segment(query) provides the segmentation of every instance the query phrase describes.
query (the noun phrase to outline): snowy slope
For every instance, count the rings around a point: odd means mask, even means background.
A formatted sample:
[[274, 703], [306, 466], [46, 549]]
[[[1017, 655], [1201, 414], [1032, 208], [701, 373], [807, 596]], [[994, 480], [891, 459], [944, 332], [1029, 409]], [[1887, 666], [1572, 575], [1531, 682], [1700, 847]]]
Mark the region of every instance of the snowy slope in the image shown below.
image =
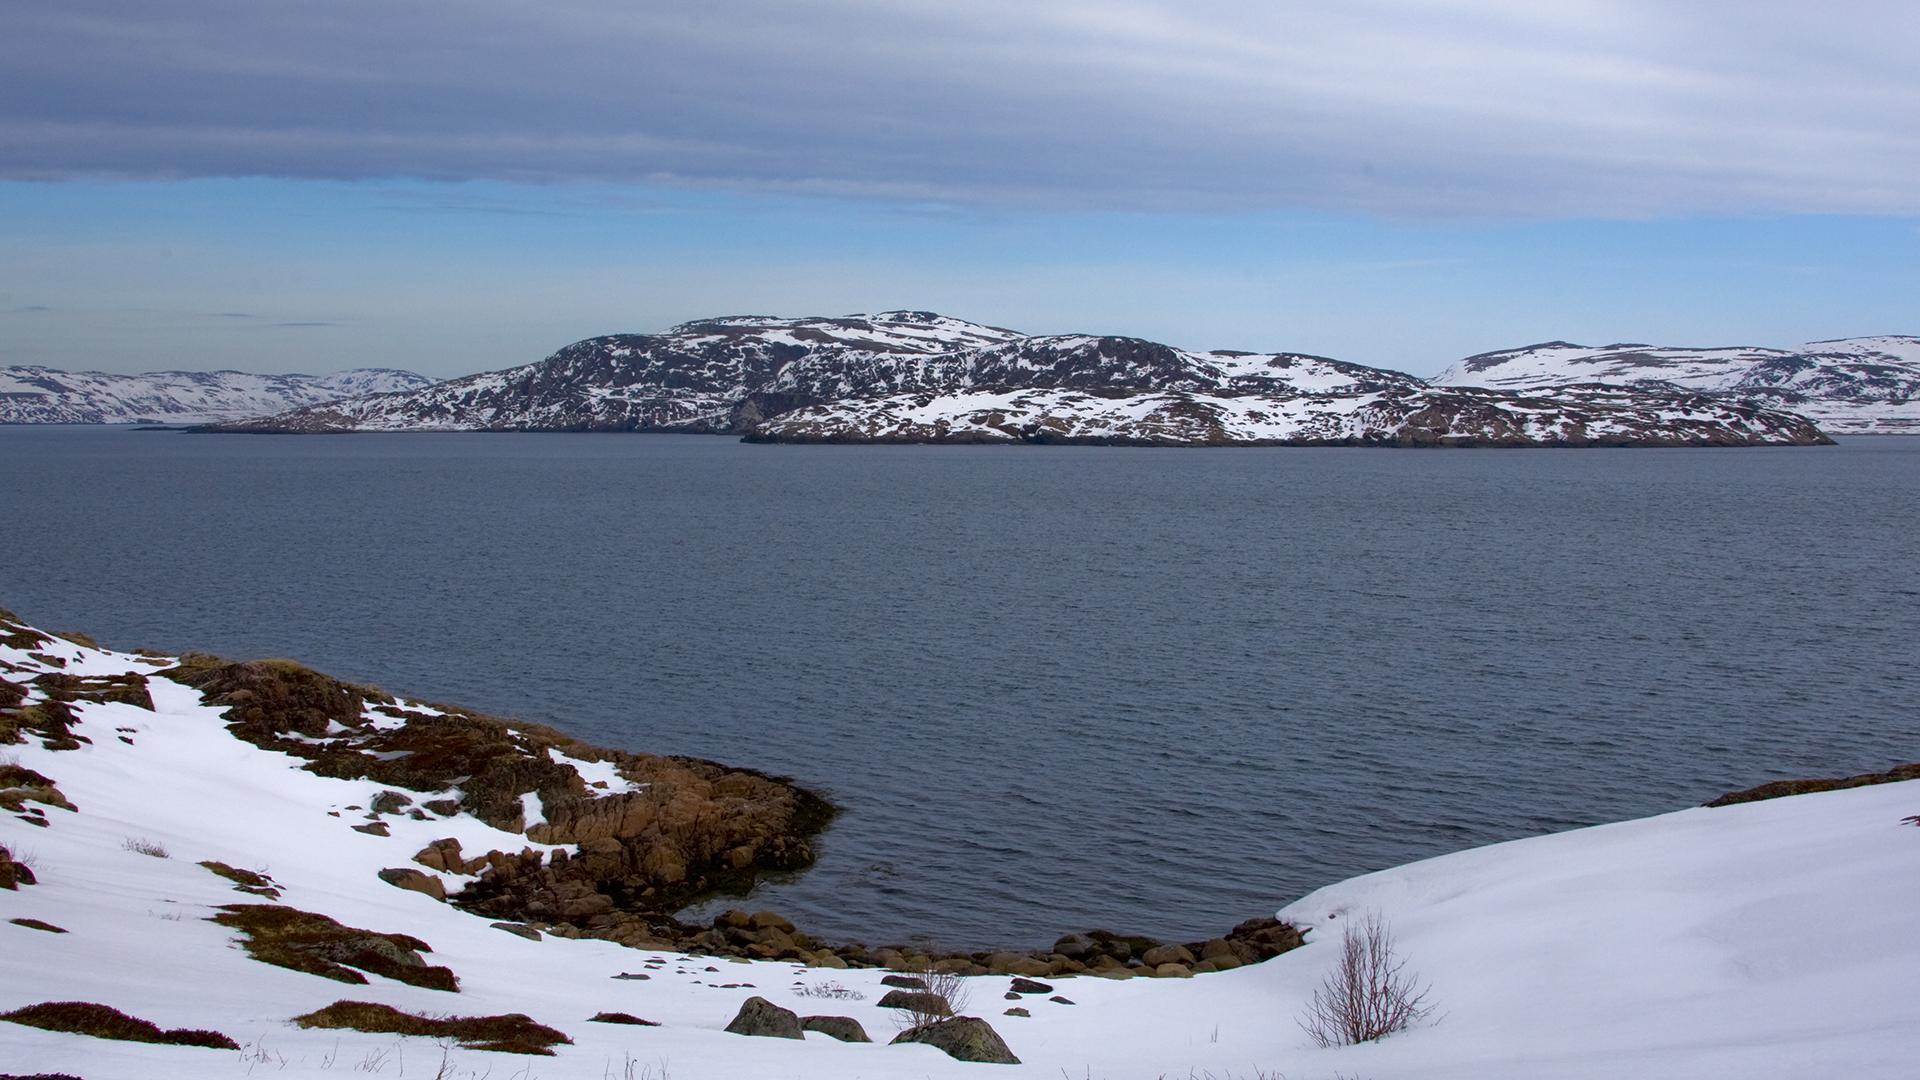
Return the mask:
[[[77, 810], [45, 809], [46, 828], [0, 814], [0, 844], [29, 857], [40, 883], [0, 893], [0, 1012], [44, 1000], [100, 1001], [166, 1027], [216, 1028], [244, 1045], [244, 1053], [97, 1040], [0, 1022], [0, 1071], [70, 1073], [97, 1080], [339, 1075], [685, 1079], [1015, 1076], [1128, 1080], [1175, 1076], [1504, 1080], [1912, 1077], [1914, 1034], [1920, 1027], [1920, 939], [1910, 924], [1920, 885], [1920, 831], [1901, 819], [1920, 812], [1920, 781], [1671, 814], [1462, 852], [1329, 885], [1281, 910], [1309, 930], [1308, 945], [1261, 964], [1186, 980], [1061, 979], [1055, 987], [1072, 1005], [1028, 996], [1029, 1019], [1002, 1016], [1007, 977], [972, 978], [972, 1013], [989, 1018], [1024, 1065], [963, 1065], [926, 1046], [885, 1046], [894, 1029], [877, 970], [808, 970], [789, 963], [712, 961], [588, 940], [522, 940], [422, 894], [389, 887], [375, 876], [436, 835], [460, 835], [474, 847], [525, 842], [469, 819], [392, 819], [392, 838], [353, 832], [338, 812], [368, 804], [376, 785], [320, 777], [229, 735], [220, 714], [188, 687], [153, 678], [154, 711], [118, 702], [79, 705], [81, 749], [53, 752], [30, 741], [7, 747], [8, 759], [52, 778]], [[206, 858], [268, 872], [286, 891], [280, 902], [355, 926], [419, 936], [461, 980], [457, 994], [375, 977], [358, 987], [251, 961], [208, 916], [216, 905], [253, 901], [195, 864]], [[1317, 1049], [1293, 1022], [1338, 951], [1340, 928], [1368, 911], [1384, 917], [1439, 1008], [1432, 1022], [1372, 1045]], [[553, 1059], [450, 1048], [430, 1039], [292, 1028], [286, 1020], [341, 998], [376, 1001], [428, 1014], [525, 1013], [573, 1037]], [[878, 1044], [742, 1037], [722, 1030], [750, 994], [797, 1010], [855, 1017]], [[31, 649], [0, 646], [0, 674], [153, 672], [170, 662], [54, 641]], [[586, 1022], [600, 1010], [630, 1011], [662, 1026], [638, 1029]], [[129, 839], [165, 846], [166, 859], [127, 850]], [[70, 932], [57, 935], [6, 921], [38, 918]], [[859, 997], [804, 996], [834, 984]]]
[[202, 372], [155, 372], [133, 375], [92, 372], [67, 372], [34, 365], [0, 368], [0, 423], [203, 423], [260, 416], [348, 396], [418, 388], [433, 381], [411, 372], [388, 369], [358, 369], [321, 376], [297, 375], [263, 375], [232, 371]]
[[1878, 336], [1812, 342], [1791, 350], [1741, 347], [1700, 349], [1628, 344], [1591, 347], [1555, 342], [1477, 355], [1458, 361], [1432, 380], [1435, 385], [1531, 389], [1586, 383], [1629, 385], [1664, 382], [1719, 396], [1802, 413], [1833, 433], [1920, 433], [1920, 337]]

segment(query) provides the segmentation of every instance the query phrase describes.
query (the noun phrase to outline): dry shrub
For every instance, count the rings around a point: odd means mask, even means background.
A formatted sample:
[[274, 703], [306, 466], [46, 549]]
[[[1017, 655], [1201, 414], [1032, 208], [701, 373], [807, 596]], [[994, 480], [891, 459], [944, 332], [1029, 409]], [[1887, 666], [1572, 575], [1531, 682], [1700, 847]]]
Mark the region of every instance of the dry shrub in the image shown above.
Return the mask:
[[170, 857], [168, 850], [163, 843], [145, 838], [127, 838], [123, 843], [123, 848], [128, 851], [152, 857], [165, 859]]
[[537, 1023], [522, 1013], [475, 1017], [429, 1017], [407, 1013], [383, 1004], [342, 1000], [317, 1011], [294, 1018], [293, 1022], [303, 1028], [347, 1029], [371, 1033], [389, 1033], [455, 1039], [466, 1049], [552, 1056], [552, 1045], [571, 1044], [572, 1039], [555, 1029]]
[[970, 1002], [971, 989], [959, 973], [926, 971], [918, 974], [927, 986], [924, 990], [905, 993], [899, 999], [902, 1006], [897, 1016], [897, 1021], [904, 1031], [913, 1031], [941, 1021], [962, 1015]]
[[1426, 1002], [1431, 990], [1405, 971], [1405, 961], [1397, 958], [1390, 928], [1376, 912], [1346, 925], [1340, 962], [1315, 992], [1299, 1024], [1318, 1046], [1327, 1047], [1373, 1041], [1406, 1029], [1431, 1014], [1434, 1007]]
[[45, 1030], [80, 1034], [115, 1040], [239, 1050], [238, 1043], [218, 1032], [196, 1029], [163, 1030], [151, 1022], [130, 1016], [106, 1005], [87, 1002], [46, 1002], [0, 1014], [1, 1019]]

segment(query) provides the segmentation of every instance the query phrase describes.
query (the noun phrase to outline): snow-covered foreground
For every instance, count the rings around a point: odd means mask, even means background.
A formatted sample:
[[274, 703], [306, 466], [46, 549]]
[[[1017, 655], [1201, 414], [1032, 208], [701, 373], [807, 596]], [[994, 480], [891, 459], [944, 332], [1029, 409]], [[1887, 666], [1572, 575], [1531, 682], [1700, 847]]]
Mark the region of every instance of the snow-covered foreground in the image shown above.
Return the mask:
[[[439, 835], [513, 848], [525, 840], [470, 820], [390, 818], [391, 838], [350, 830], [379, 786], [319, 777], [232, 736], [195, 689], [152, 678], [153, 711], [118, 702], [75, 705], [87, 746], [56, 753], [33, 739], [0, 749], [0, 758], [49, 776], [78, 810], [46, 809], [47, 828], [0, 815], [0, 844], [28, 859], [40, 883], [0, 893], [0, 1012], [42, 1001], [99, 1001], [166, 1027], [215, 1028], [246, 1046], [241, 1052], [115, 1042], [0, 1023], [0, 1073], [65, 1072], [95, 1080], [278, 1076], [805, 1078], [968, 1076], [1397, 1078], [1912, 1077], [1920, 1017], [1920, 831], [1901, 819], [1920, 812], [1920, 781], [1678, 813], [1470, 850], [1330, 885], [1280, 912], [1312, 930], [1306, 946], [1261, 964], [1187, 980], [1059, 979], [1069, 1005], [1029, 996], [1030, 1019], [1002, 1016], [1007, 977], [973, 978], [970, 1013], [990, 1019], [1024, 1065], [963, 1064], [928, 1046], [888, 1046], [894, 1015], [877, 1007], [882, 972], [692, 958], [589, 940], [524, 940], [418, 892], [391, 887], [375, 876]], [[217, 905], [256, 901], [196, 864], [203, 859], [266, 872], [286, 890], [279, 902], [367, 929], [416, 935], [461, 979], [457, 994], [374, 977], [357, 987], [251, 960], [209, 916]], [[1391, 922], [1403, 957], [1432, 987], [1435, 1021], [1372, 1045], [1317, 1049], [1294, 1021], [1339, 951], [1341, 926], [1368, 911]], [[342, 998], [383, 1002], [414, 1012], [465, 1015], [522, 1012], [573, 1037], [552, 1059], [449, 1048], [428, 1039], [294, 1028], [287, 1020]], [[808, 1014], [852, 1015], [876, 1038], [875, 1045], [744, 1037], [721, 1030], [752, 994]], [[30, 651], [66, 661], [63, 669], [0, 645], [14, 681], [52, 669], [80, 675], [156, 671], [167, 662], [56, 642]], [[603, 1009], [632, 1013], [661, 1024], [643, 1029], [587, 1022]], [[60, 935], [10, 924], [16, 918], [40, 919], [70, 931]], [[167, 858], [129, 850], [129, 841], [164, 847]], [[839, 986], [855, 997], [802, 994]]]

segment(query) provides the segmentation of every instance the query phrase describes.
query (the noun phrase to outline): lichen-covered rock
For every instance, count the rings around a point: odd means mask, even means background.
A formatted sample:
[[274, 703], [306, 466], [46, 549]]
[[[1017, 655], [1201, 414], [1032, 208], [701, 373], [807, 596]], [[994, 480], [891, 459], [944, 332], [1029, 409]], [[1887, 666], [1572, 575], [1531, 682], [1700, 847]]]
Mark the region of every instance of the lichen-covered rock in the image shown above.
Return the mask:
[[1021, 1063], [997, 1032], [984, 1020], [974, 1017], [955, 1017], [914, 1028], [901, 1033], [892, 1040], [892, 1044], [913, 1043], [932, 1045], [960, 1061], [1017, 1065]]
[[802, 1024], [797, 1013], [774, 1004], [759, 996], [753, 996], [744, 1002], [736, 1016], [725, 1028], [727, 1032], [749, 1036], [804, 1039]]
[[871, 1040], [860, 1023], [853, 1018], [841, 1016], [808, 1016], [801, 1020], [802, 1030], [818, 1032], [843, 1042], [858, 1043], [867, 1043]]
[[892, 989], [876, 1003], [877, 1007], [905, 1010], [916, 1015], [945, 1017], [951, 1015], [951, 1008], [945, 997], [929, 992]]
[[387, 868], [379, 871], [378, 876], [387, 883], [396, 887], [422, 893], [436, 900], [444, 901], [446, 897], [444, 883], [439, 877], [411, 868]]

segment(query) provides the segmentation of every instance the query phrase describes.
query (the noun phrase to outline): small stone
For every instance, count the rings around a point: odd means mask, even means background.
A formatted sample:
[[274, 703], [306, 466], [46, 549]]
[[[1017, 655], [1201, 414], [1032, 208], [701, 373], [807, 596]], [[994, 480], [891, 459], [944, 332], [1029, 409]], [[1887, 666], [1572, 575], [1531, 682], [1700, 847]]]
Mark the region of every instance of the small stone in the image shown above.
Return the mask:
[[1005, 1010], [1004, 1015], [1017, 1017], [1030, 1018], [1031, 1014], [1025, 1007], [1013, 1007]]
[[603, 1012], [589, 1018], [590, 1022], [610, 1023], [637, 1026], [660, 1026], [657, 1022], [651, 1021], [623, 1012]]
[[387, 824], [383, 821], [377, 821], [350, 827], [355, 831], [381, 837], [386, 837], [390, 835]]
[[641, 981], [650, 980], [650, 975], [643, 973], [632, 973], [624, 972], [612, 976], [612, 978], [622, 980], [637, 980]]
[[492, 928], [498, 929], [515, 935], [531, 941], [541, 941], [543, 936], [539, 930], [524, 924], [508, 922], [495, 922], [490, 924]]
[[1063, 1005], [1075, 1005], [1076, 1003], [1070, 999], [1060, 995], [1055, 995], [1049, 998], [1051, 1002]]

